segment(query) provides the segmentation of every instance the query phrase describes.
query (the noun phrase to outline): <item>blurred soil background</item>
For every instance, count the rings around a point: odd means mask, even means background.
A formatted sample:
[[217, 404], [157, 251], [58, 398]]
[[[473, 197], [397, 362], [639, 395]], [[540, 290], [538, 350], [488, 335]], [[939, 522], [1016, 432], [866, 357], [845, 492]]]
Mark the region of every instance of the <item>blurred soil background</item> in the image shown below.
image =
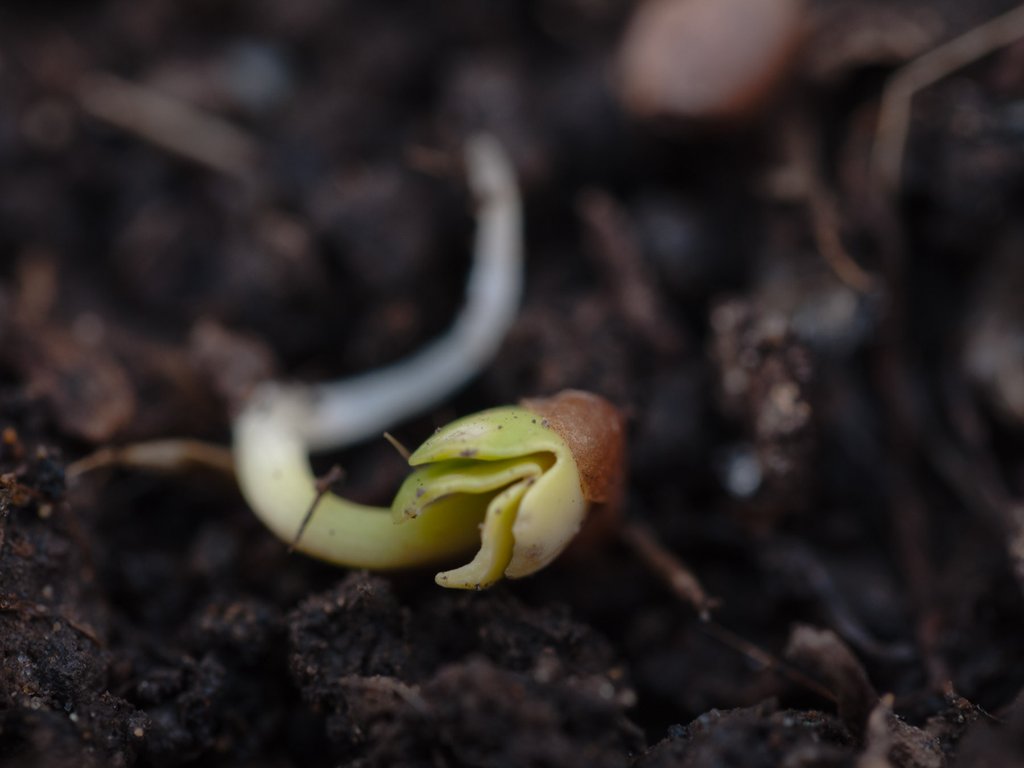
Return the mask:
[[[860, 768], [1022, 765], [1024, 750], [1024, 18], [1003, 0], [648, 0], [452, 0], [446, 3], [234, 0], [8, 0], [0, 13], [0, 766], [856, 766]], [[229, 481], [209, 471], [161, 474], [112, 467], [71, 479], [67, 465], [98, 449], [167, 436], [228, 443], [231, 409], [256, 377], [316, 380], [361, 372], [403, 356], [443, 331], [460, 306], [474, 221], [458, 158], [463, 137], [482, 129], [497, 134], [516, 161], [525, 198], [528, 258], [525, 305], [498, 359], [457, 396], [393, 432], [411, 446], [454, 416], [571, 386], [600, 392], [625, 409], [630, 425], [629, 536], [483, 594], [441, 591], [427, 574], [352, 574], [295, 556], [260, 526]], [[406, 470], [381, 439], [323, 458], [345, 466], [347, 495], [386, 504]], [[689, 574], [715, 602], [707, 621], [689, 591], [671, 589]]]

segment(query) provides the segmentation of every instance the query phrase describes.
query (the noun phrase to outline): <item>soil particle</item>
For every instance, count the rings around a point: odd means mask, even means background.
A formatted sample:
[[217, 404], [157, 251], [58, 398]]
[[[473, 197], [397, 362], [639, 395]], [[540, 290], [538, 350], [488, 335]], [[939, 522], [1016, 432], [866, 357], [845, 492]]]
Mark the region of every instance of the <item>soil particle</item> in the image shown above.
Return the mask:
[[850, 765], [856, 750], [856, 743], [840, 721], [821, 712], [780, 710], [774, 702], [767, 702], [757, 706], [727, 711], [712, 710], [686, 725], [670, 728], [668, 737], [654, 746], [640, 759], [633, 763], [633, 768], [697, 768], [714, 765], [741, 765], [753, 768], [774, 768], [778, 766], [814, 766], [822, 768]]
[[274, 663], [283, 656], [284, 642], [280, 614], [270, 606], [256, 599], [216, 595], [183, 628], [180, 639], [181, 653], [159, 659], [139, 659], [128, 697], [149, 715], [151, 722], [140, 737], [148, 759], [158, 764], [176, 764], [185, 756], [190, 759], [230, 753], [242, 761], [267, 752], [269, 738], [274, 738], [286, 724], [290, 697], [283, 664]]
[[[95, 579], [78, 525], [63, 497], [63, 471], [52, 450], [36, 444], [30, 435], [10, 434], [0, 466], [4, 482], [0, 486], [0, 526], [0, 666], [0, 752], [20, 765], [80, 765], [125, 764], [135, 752], [130, 732], [142, 720], [130, 704], [105, 691], [109, 651], [106, 645], [107, 610], [98, 599]], [[27, 458], [12, 462], [9, 457], [21, 455]]]
[[1004, 718], [997, 720], [989, 716], [977, 717], [967, 730], [960, 748], [960, 754], [952, 762], [953, 768], [981, 768], [987, 765], [1017, 765], [1024, 761], [1024, 705], [1024, 699], [1018, 697], [1007, 709]]
[[740, 423], [752, 446], [758, 480], [736, 486], [740, 495], [757, 493], [765, 514], [771, 517], [782, 509], [793, 511], [799, 508], [798, 497], [805, 497], [802, 489], [812, 480], [816, 429], [811, 394], [814, 367], [810, 351], [797, 341], [783, 316], [740, 301], [729, 301], [719, 305], [712, 311], [711, 324], [714, 335], [711, 348], [717, 375], [717, 386], [724, 413]]
[[181, 658], [177, 666], [155, 668], [138, 681], [132, 696], [149, 714], [151, 725], [146, 738], [146, 746], [149, 754], [156, 762], [167, 762], [173, 759], [194, 759], [213, 746], [220, 724], [219, 712], [223, 712], [227, 702], [226, 669], [213, 655], [199, 660]]
[[96, 443], [106, 441], [123, 429], [135, 415], [136, 401], [129, 377], [122, 367], [107, 352], [88, 349], [65, 330], [48, 328], [37, 331], [26, 344], [24, 331], [15, 333], [23, 340], [6, 353], [27, 380], [30, 391], [46, 399], [60, 428], [72, 436]]
[[621, 706], [600, 687], [538, 681], [537, 676], [509, 671], [481, 658], [471, 658], [464, 663], [445, 666], [421, 686], [419, 697], [399, 708], [394, 719], [385, 720], [371, 735], [372, 750], [357, 766], [415, 766], [431, 759], [442, 764], [486, 766], [534, 766], [555, 767], [576, 764], [609, 768], [620, 766], [643, 745], [639, 731], [623, 717]]
[[983, 710], [948, 688], [943, 695], [943, 705], [938, 712], [929, 718], [925, 730], [937, 739], [944, 754], [951, 755], [965, 733], [977, 721], [982, 720], [991, 725], [996, 721]]
[[625, 708], [634, 698], [606, 643], [560, 610], [531, 610], [506, 595], [491, 593], [485, 601], [470, 595], [440, 595], [417, 607], [403, 605], [385, 580], [355, 573], [330, 591], [305, 600], [290, 616], [291, 671], [307, 702], [327, 714], [327, 733], [345, 756], [359, 756], [369, 765], [414, 765], [432, 745], [455, 755], [457, 764], [516, 765], [559, 765], [573, 749], [591, 755], [598, 765], [621, 764], [627, 752], [641, 748], [638, 731], [625, 719]]

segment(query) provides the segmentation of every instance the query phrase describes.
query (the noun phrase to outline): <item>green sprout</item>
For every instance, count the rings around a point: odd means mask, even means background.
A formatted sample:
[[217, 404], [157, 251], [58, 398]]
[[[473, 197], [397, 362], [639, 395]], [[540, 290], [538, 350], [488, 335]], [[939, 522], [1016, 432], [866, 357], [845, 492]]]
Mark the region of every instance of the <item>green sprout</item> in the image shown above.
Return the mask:
[[236, 426], [236, 471], [247, 502], [271, 531], [303, 553], [343, 566], [384, 570], [414, 567], [449, 561], [478, 547], [477, 554], [467, 565], [437, 574], [438, 585], [466, 589], [484, 589], [505, 576], [515, 578], [532, 574], [550, 563], [579, 532], [590, 504], [615, 504], [622, 475], [622, 422], [617, 410], [601, 397], [571, 390], [544, 400], [525, 401], [522, 405], [497, 408], [459, 419], [438, 431], [408, 458], [414, 470], [400, 488], [390, 508], [360, 505], [318, 489], [303, 439], [286, 439], [296, 402], [279, 392], [267, 391], [263, 402], [250, 407]]

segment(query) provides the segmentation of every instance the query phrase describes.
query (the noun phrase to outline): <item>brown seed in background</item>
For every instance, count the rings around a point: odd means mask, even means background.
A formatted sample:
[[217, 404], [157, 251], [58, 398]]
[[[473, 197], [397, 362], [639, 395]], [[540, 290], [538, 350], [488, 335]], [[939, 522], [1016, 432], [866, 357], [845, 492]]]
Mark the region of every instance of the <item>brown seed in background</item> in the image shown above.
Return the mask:
[[628, 110], [644, 118], [688, 118], [733, 119], [747, 116], [766, 102], [785, 73], [800, 40], [803, 16], [801, 0], [651, 0], [636, 7], [619, 52], [619, 92]]

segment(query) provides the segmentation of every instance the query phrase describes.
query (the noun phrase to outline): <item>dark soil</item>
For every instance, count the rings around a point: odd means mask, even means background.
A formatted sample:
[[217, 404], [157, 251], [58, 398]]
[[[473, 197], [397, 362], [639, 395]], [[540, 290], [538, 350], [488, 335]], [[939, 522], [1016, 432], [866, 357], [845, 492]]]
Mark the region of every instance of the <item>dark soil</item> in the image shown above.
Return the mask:
[[[631, 105], [622, 45], [635, 5], [614, 0], [455, 0], [439, 3], [218, 0], [11, 0], [0, 16], [0, 765], [489, 766], [986, 766], [1024, 763], [1024, 42], [999, 47], [918, 93], [895, 186], [868, 170], [882, 90], [899, 66], [1009, 8], [1009, 2], [819, 0], [803, 5], [784, 55], [766, 54], [757, 91], [709, 116], [668, 100], [656, 115]], [[288, 553], [251, 515], [232, 484], [212, 471], [157, 473], [110, 467], [65, 483], [66, 466], [100, 448], [174, 436], [228, 443], [231, 405], [255, 376], [319, 380], [360, 372], [401, 357], [443, 331], [460, 305], [474, 222], [457, 157], [463, 137], [482, 128], [495, 133], [515, 158], [525, 198], [528, 254], [525, 306], [498, 359], [455, 397], [393, 432], [411, 446], [457, 415], [569, 387], [599, 391], [629, 416], [630, 475], [623, 520], [643, 528], [718, 601], [707, 622], [625, 538], [566, 556], [538, 575], [476, 594], [440, 590], [428, 574], [350, 574]], [[210, 152], [207, 126], [161, 143], [157, 127], [130, 123], [141, 109], [99, 105], [112, 76], [236, 128]], [[406, 470], [387, 443], [376, 441], [323, 458], [345, 466], [347, 495], [386, 504]], [[712, 51], [726, 58], [755, 43], [730, 41], [728, 24]]]

